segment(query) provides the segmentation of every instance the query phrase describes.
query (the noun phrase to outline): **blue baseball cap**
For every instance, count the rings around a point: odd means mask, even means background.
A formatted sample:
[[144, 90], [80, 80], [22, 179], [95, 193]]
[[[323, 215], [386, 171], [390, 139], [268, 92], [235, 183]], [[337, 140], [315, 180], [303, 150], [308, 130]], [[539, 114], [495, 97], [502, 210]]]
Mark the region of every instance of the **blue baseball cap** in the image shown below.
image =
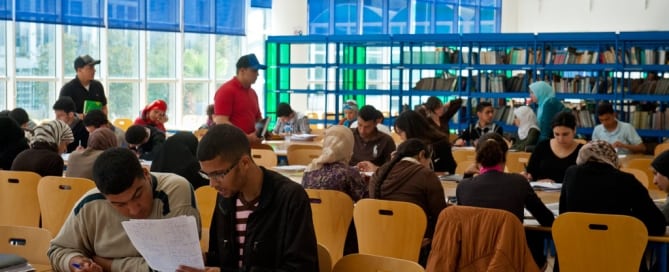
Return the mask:
[[239, 59], [236, 65], [237, 70], [238, 69], [243, 68], [250, 68], [258, 70], [261, 69], [266, 69], [266, 66], [260, 64], [255, 54], [249, 54], [241, 57]]

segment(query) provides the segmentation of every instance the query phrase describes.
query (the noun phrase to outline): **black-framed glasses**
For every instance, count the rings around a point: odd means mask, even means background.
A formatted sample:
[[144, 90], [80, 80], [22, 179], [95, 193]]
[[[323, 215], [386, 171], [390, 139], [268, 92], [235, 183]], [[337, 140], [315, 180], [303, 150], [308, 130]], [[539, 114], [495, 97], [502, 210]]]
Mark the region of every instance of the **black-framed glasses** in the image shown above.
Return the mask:
[[204, 172], [201, 169], [199, 172], [201, 176], [209, 180], [222, 180], [230, 172], [237, 166], [241, 159], [239, 159], [229, 167], [227, 169], [214, 171], [208, 174]]

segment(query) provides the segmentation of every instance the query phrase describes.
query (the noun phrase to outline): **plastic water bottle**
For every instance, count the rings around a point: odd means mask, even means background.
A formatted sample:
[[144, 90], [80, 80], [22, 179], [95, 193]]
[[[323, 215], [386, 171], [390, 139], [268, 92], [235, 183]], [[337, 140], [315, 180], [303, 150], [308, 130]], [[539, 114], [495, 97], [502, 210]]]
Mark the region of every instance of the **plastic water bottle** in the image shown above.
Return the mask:
[[288, 145], [290, 142], [292, 134], [292, 126], [290, 124], [286, 124], [284, 127], [284, 142]]

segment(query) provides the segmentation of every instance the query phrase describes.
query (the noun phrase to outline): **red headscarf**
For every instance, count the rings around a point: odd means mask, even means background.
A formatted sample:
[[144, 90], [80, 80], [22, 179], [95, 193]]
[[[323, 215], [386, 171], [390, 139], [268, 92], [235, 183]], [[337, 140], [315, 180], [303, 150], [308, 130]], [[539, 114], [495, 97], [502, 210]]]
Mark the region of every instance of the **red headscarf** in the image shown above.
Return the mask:
[[163, 124], [155, 122], [149, 119], [149, 112], [156, 109], [166, 112], [167, 110], [167, 105], [165, 101], [158, 99], [150, 103], [143, 109], [140, 117], [135, 120], [134, 124], [139, 125], [145, 125], [143, 126], [149, 125], [153, 126], [162, 131], [165, 132], [166, 130]]

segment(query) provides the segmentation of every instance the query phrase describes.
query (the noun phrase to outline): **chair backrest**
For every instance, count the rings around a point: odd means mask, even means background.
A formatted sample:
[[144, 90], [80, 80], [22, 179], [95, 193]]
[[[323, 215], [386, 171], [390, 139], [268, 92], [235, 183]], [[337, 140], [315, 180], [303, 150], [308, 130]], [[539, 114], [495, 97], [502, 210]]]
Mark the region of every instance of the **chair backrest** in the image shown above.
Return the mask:
[[40, 213], [39, 201], [37, 193], [37, 187], [41, 176], [33, 172], [23, 171], [0, 170], [0, 225], [9, 225], [22, 226], [39, 227]]
[[4, 226], [0, 225], [0, 252], [14, 254], [26, 258], [29, 263], [40, 265], [50, 265], [49, 259], [47, 255], [47, 251], [50, 245], [50, 241], [53, 239], [52, 235], [48, 230], [35, 227], [19, 226]]
[[195, 190], [195, 194], [198, 210], [200, 214], [202, 229], [202, 237], [200, 241], [201, 247], [204, 253], [208, 251], [209, 241], [209, 231], [214, 212], [216, 205], [216, 199], [218, 192], [213, 187], [207, 186], [201, 186]]
[[649, 182], [647, 174], [643, 171], [635, 168], [623, 167], [619, 169], [623, 172], [629, 173], [633, 175], [644, 187], [648, 188], [649, 184]]
[[667, 150], [669, 150], [669, 143], [661, 143], [656, 146], [654, 150], [654, 156], [656, 157], [663, 152]]
[[426, 215], [422, 209], [417, 205], [409, 202], [393, 201], [374, 199], [362, 199], [356, 203], [354, 210], [354, 219], [359, 249], [359, 253], [377, 255], [403, 259], [417, 262], [427, 223]]
[[[653, 175], [651, 167], [652, 158], [633, 158], [629, 160], [628, 160], [624, 166], [624, 167], [638, 169], [646, 173], [647, 178], [648, 176], [648, 181], [653, 181]], [[649, 189], [653, 189], [658, 190], [657, 186], [653, 183], [649, 182], [648, 187]]]
[[198, 142], [208, 131], [208, 129], [206, 128], [200, 128], [202, 129], [198, 129], [193, 132], [194, 136], [198, 139]]
[[253, 143], [252, 145], [251, 143], [251, 148], [254, 149], [261, 149], [274, 150], [272, 146], [268, 144], [260, 143]]
[[255, 149], [255, 148], [251, 150], [252, 157], [254, 162], [258, 165], [263, 166], [266, 168], [272, 168], [277, 166], [277, 157], [276, 153], [272, 150], [264, 149]]
[[389, 257], [364, 254], [352, 254], [345, 256], [336, 263], [332, 271], [333, 272], [368, 272], [372, 271], [385, 272], [425, 272], [424, 268], [417, 263], [413, 261]]
[[37, 191], [42, 219], [42, 227], [54, 234], [58, 234], [62, 226], [79, 199], [88, 191], [96, 187], [95, 183], [91, 180], [84, 178], [63, 177], [51, 176], [41, 178], [37, 187]]
[[639, 269], [648, 239], [647, 229], [641, 221], [633, 217], [620, 215], [581, 213], [572, 212], [559, 215], [552, 226], [552, 233], [559, 258], [559, 267], [565, 271], [635, 271]]
[[396, 132], [392, 131], [390, 135], [391, 135], [391, 137], [396, 145], [398, 145], [404, 141], [402, 140], [400, 135]]
[[587, 144], [588, 141], [586, 139], [576, 138], [573, 140], [577, 143], [582, 144], [584, 145]]
[[291, 144], [287, 149], [287, 157], [289, 165], [307, 165], [314, 159], [320, 156], [322, 152], [322, 147], [317, 145], [309, 145], [295, 144]]
[[477, 164], [475, 160], [465, 160], [463, 161], [458, 161], [457, 164], [455, 171], [455, 174], [463, 175], [468, 168], [473, 164]]
[[332, 271], [332, 260], [328, 250], [325, 246], [320, 243], [318, 243], [318, 256], [319, 268], [319, 272], [328, 272]]
[[507, 155], [506, 159], [506, 163], [507, 171], [511, 173], [519, 173], [525, 171], [525, 168], [528, 162], [531, 155], [531, 153], [527, 152], [508, 152]]
[[476, 162], [476, 154], [474, 149], [457, 149], [452, 151], [452, 154], [457, 164], [457, 166], [455, 172], [457, 174], [463, 174], [468, 167], [472, 164]]
[[124, 131], [127, 131], [128, 128], [134, 124], [133, 120], [128, 118], [116, 118], [115, 120], [114, 118], [113, 124], [114, 126], [119, 128]]
[[353, 217], [353, 201], [348, 195], [342, 192], [334, 190], [306, 189], [308, 195], [311, 203], [312, 217], [317, 240], [321, 244], [328, 248], [331, 258], [331, 263], [334, 264], [342, 257], [346, 238], [351, 221]]

